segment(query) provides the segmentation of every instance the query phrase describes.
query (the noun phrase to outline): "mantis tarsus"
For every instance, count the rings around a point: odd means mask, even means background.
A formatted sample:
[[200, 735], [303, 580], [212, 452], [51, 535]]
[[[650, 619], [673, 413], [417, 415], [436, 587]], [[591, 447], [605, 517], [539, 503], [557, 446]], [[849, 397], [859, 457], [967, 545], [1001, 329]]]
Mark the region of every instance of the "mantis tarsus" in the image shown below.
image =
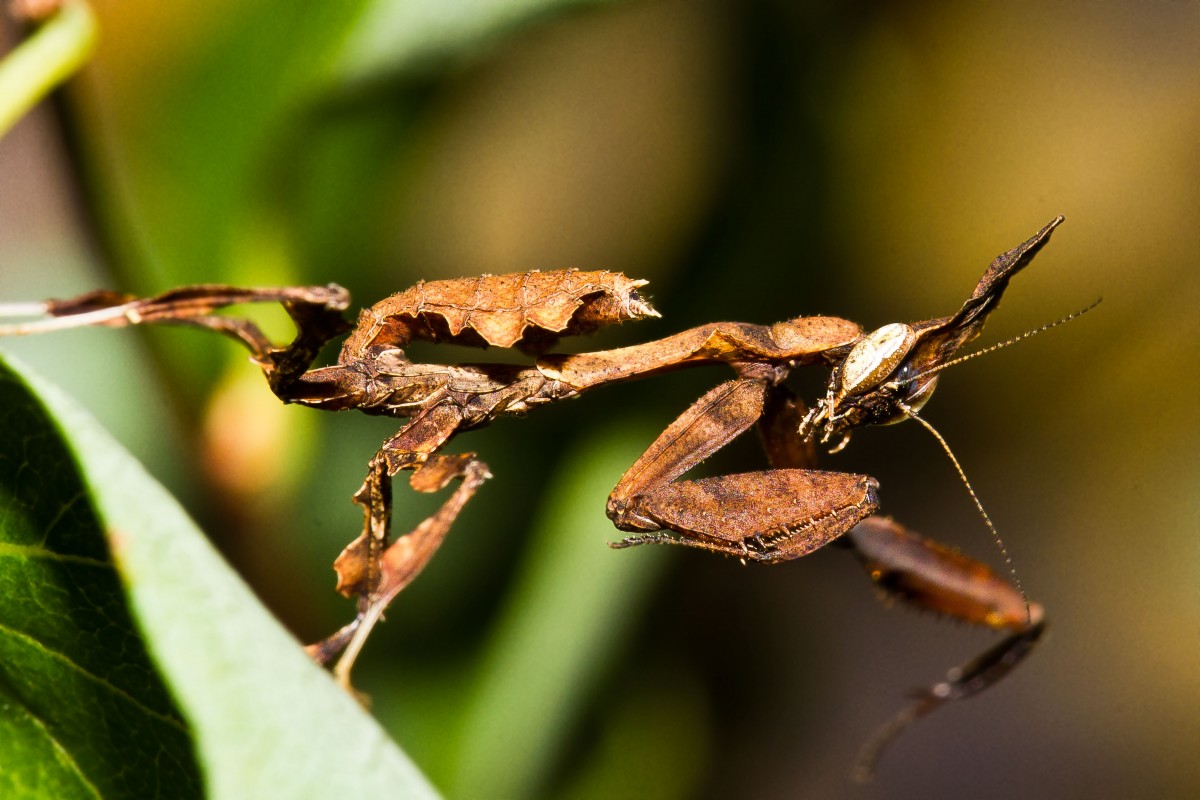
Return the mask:
[[[143, 299], [105, 291], [8, 310], [34, 311], [50, 318], [0, 327], [0, 336], [86, 325], [187, 325], [224, 333], [245, 345], [276, 395], [287, 403], [408, 419], [378, 450], [354, 499], [364, 510], [363, 532], [335, 559], [339, 593], [359, 600], [355, 620], [307, 649], [349, 689], [351, 666], [381, 613], [430, 561], [466, 502], [491, 475], [473, 453], [445, 454], [442, 449], [458, 433], [608, 384], [706, 364], [726, 364], [735, 376], [707, 392], [669, 426], [622, 477], [608, 499], [607, 514], [618, 528], [631, 534], [613, 547], [658, 543], [680, 545], [773, 564], [797, 558], [834, 541], [855, 551], [876, 585], [894, 597], [963, 621], [1005, 631], [1006, 639], [926, 692], [870, 744], [861, 771], [867, 773], [879, 749], [904, 725], [947, 701], [969, 696], [996, 683], [1025, 657], [1045, 629], [1042, 608], [1028, 602], [1019, 586], [966, 556], [915, 535], [878, 515], [877, 482], [869, 476], [813, 470], [815, 444], [835, 441], [839, 450], [857, 427], [917, 418], [941, 374], [963, 346], [977, 337], [1014, 275], [1027, 265], [1063, 220], [1058, 216], [1027, 241], [995, 258], [964, 305], [954, 315], [908, 324], [895, 323], [865, 334], [857, 324], [836, 317], [800, 317], [775, 324], [711, 323], [651, 342], [613, 350], [569, 355], [546, 353], [560, 337], [588, 332], [612, 323], [659, 315], [638, 292], [645, 283], [613, 272], [547, 271], [418, 283], [362, 312], [354, 327], [344, 317], [350, 296], [338, 285], [269, 289], [197, 284]], [[755, 424], [771, 467], [765, 471], [687, 480], [682, 475]], [[520, 349], [534, 358], [526, 364], [430, 364], [410, 361], [403, 349], [413, 340]], [[390, 536], [392, 477], [404, 470], [414, 490], [433, 493], [459, 482], [437, 511], [398, 539]], [[224, 306], [278, 301], [294, 321], [298, 333], [289, 345], [276, 347], [251, 320], [216, 314]], [[808, 409], [784, 383], [792, 369], [812, 364], [831, 368], [826, 394]], [[323, 344], [348, 331], [336, 365], [312, 367]]]

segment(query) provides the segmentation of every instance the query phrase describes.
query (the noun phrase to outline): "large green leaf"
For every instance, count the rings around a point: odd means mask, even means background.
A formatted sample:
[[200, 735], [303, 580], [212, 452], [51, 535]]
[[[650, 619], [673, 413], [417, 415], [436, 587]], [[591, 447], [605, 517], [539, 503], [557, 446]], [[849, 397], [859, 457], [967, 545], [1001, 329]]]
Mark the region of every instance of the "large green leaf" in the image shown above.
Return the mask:
[[169, 785], [176, 797], [200, 796], [200, 779], [188, 731], [149, 658], [129, 612], [119, 579], [108, 553], [101, 524], [65, 444], [41, 406], [11, 374], [0, 377], [0, 653], [0, 795], [12, 796], [104, 797], [149, 796]]
[[95, 423], [50, 385], [0, 370], [0, 683], [0, 793], [5, 797], [185, 797], [202, 795], [201, 774], [210, 797], [433, 796], [428, 783], [369, 716], [314, 666], [214, 552], [176, 503]]

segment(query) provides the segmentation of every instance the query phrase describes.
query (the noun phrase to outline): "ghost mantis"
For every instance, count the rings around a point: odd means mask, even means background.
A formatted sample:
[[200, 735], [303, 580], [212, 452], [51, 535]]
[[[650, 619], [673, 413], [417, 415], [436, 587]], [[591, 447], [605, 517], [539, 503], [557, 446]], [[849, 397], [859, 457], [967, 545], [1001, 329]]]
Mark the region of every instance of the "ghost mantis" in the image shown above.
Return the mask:
[[[337, 285], [267, 289], [195, 284], [143, 299], [106, 291], [0, 311], [36, 313], [46, 318], [0, 327], [1, 336], [80, 326], [184, 325], [217, 332], [243, 344], [281, 401], [326, 410], [354, 410], [408, 420], [371, 458], [364, 483], [353, 497], [364, 513], [362, 532], [334, 561], [339, 593], [358, 599], [355, 619], [307, 651], [349, 689], [351, 668], [372, 629], [395, 598], [429, 563], [468, 500], [491, 475], [476, 454], [442, 452], [456, 434], [603, 386], [703, 365], [724, 364], [734, 375], [699, 398], [666, 429], [620, 479], [608, 500], [607, 513], [617, 528], [630, 534], [612, 547], [669, 544], [710, 551], [748, 562], [781, 563], [835, 542], [854, 551], [877, 587], [901, 601], [1007, 634], [1000, 643], [928, 690], [869, 744], [861, 770], [867, 773], [882, 746], [908, 723], [946, 702], [970, 696], [993, 685], [1024, 659], [1046, 629], [1042, 607], [1027, 600], [1021, 586], [973, 559], [921, 537], [878, 515], [878, 483], [870, 476], [812, 469], [818, 444], [842, 448], [857, 428], [915, 419], [940, 438], [918, 413], [961, 348], [978, 337], [1014, 275], [1027, 266], [1063, 219], [1059, 216], [1026, 241], [994, 259], [963, 306], [952, 315], [908, 324], [894, 323], [865, 334], [857, 324], [833, 316], [799, 317], [772, 325], [722, 322], [703, 325], [662, 339], [613, 350], [567, 355], [547, 352], [559, 339], [615, 323], [659, 315], [639, 291], [645, 283], [614, 272], [570, 270], [494, 275], [419, 283], [364, 310], [353, 327], [345, 320], [349, 294]], [[755, 425], [770, 465], [763, 471], [686, 480], [682, 475]], [[411, 361], [403, 350], [413, 340], [518, 349], [533, 358], [526, 364], [436, 364]], [[435, 513], [401, 536], [391, 537], [392, 478], [403, 471], [417, 492], [438, 492], [458, 483]], [[217, 314], [223, 308], [248, 303], [280, 303], [296, 325], [295, 339], [278, 347], [250, 320]], [[801, 366], [825, 366], [830, 372], [826, 392], [810, 409], [785, 385], [790, 371]], [[349, 331], [335, 365], [313, 367], [322, 345]]]

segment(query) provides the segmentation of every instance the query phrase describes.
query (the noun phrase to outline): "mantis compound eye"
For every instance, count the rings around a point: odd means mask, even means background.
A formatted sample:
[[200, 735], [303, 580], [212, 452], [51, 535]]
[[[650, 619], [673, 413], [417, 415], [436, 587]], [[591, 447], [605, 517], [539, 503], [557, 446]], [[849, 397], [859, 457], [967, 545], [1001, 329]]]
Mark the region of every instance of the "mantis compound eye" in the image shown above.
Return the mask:
[[[929, 400], [936, 386], [940, 375], [936, 375], [912, 378], [904, 373], [911, 369], [905, 365], [897, 374], [896, 379], [887, 385], [901, 387], [899, 398], [903, 400], [908, 410], [896, 407], [894, 415], [888, 418], [880, 420], [875, 424], [884, 425], [891, 425], [910, 419], [910, 412], [919, 412]], [[906, 378], [912, 382], [906, 384]]]
[[896, 369], [916, 342], [916, 334], [912, 327], [903, 323], [893, 323], [884, 326], [864, 336], [852, 349], [843, 364], [840, 376], [840, 395], [844, 396], [862, 393], [875, 388]]

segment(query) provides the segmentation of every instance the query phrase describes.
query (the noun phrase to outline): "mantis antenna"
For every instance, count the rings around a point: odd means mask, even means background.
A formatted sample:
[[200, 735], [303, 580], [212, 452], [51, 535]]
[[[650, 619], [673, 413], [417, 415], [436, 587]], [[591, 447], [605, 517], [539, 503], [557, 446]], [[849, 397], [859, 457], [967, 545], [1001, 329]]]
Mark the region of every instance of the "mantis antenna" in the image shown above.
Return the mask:
[[[1004, 558], [1010, 574], [1024, 604], [1027, 620], [1032, 624], [1032, 618], [1029, 601], [1016, 571], [1014, 563], [996, 527], [973, 488], [960, 463], [944, 438], [932, 424], [918, 414], [915, 409], [898, 400], [897, 405], [910, 418], [917, 422], [937, 440], [953, 465]], [[1075, 319], [1092, 310], [1101, 302], [1102, 297], [1087, 306], [1062, 318], [983, 349], [951, 360], [913, 376], [907, 380], [894, 384], [898, 387], [927, 377], [951, 366], [1004, 348]]]
[[1028, 623], [1032, 624], [1032, 616], [1028, 599], [1017, 573], [1012, 559], [998, 531], [968, 479], [963, 469], [944, 438], [933, 425], [916, 413], [914, 409], [901, 402], [897, 404], [909, 417], [917, 422], [935, 437], [951, 461], [983, 520], [989, 529], [1005, 561], [1016, 588], [1022, 599]]
[[991, 345], [981, 350], [961, 356], [924, 371], [901, 383], [906, 384], [941, 371], [951, 366], [1004, 348], [1073, 320], [1094, 309], [1103, 301], [1099, 298], [1087, 306], [1062, 318], [1026, 332], [1005, 341]]

